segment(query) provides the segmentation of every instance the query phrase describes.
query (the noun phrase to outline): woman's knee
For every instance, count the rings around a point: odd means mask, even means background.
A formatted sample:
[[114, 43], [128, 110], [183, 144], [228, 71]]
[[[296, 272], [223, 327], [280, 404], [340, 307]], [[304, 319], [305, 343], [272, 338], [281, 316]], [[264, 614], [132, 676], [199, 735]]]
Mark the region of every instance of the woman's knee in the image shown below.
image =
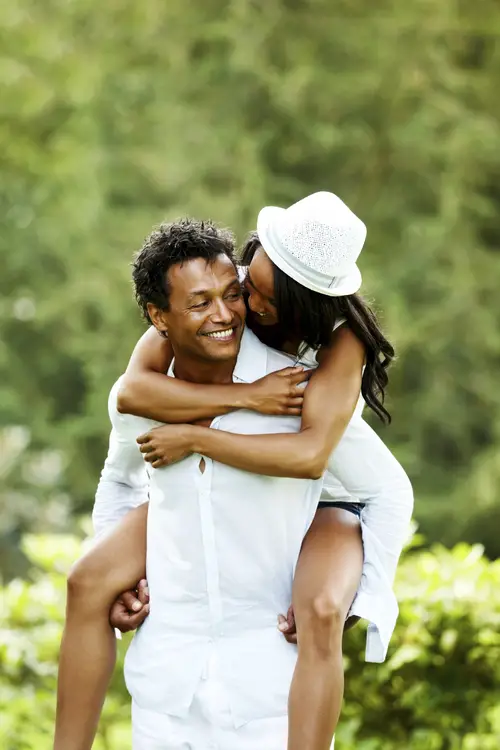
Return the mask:
[[322, 591], [311, 597], [301, 605], [295, 613], [300, 642], [309, 642], [322, 650], [327, 650], [337, 645], [341, 641], [349, 606], [345, 601], [340, 592], [330, 591]]
[[327, 652], [341, 644], [346, 619], [361, 578], [363, 562], [363, 548], [359, 522], [346, 510], [334, 508], [319, 510], [304, 542], [297, 567], [293, 590], [293, 600], [299, 645]]
[[309, 618], [313, 623], [317, 623], [318, 626], [332, 630], [342, 630], [347, 614], [348, 608], [343, 601], [341, 595], [337, 595], [336, 592], [321, 592], [312, 599], [309, 605]]
[[69, 573], [67, 581], [68, 601], [83, 602], [88, 606], [91, 604], [100, 607], [105, 605], [109, 608], [121, 593], [136, 586], [139, 580], [145, 576], [146, 536], [146, 528], [148, 504], [145, 504], [129, 512], [112, 532], [97, 540], [92, 548], [75, 563]]
[[351, 604], [334, 592], [322, 592], [311, 598], [305, 608], [295, 612], [299, 649], [310, 657], [322, 660], [336, 658], [341, 651], [346, 621]]
[[94, 606], [110, 606], [117, 596], [109, 581], [109, 567], [105, 566], [101, 556], [90, 550], [72, 565], [67, 578], [67, 598], [69, 606], [79, 604], [90, 610]]

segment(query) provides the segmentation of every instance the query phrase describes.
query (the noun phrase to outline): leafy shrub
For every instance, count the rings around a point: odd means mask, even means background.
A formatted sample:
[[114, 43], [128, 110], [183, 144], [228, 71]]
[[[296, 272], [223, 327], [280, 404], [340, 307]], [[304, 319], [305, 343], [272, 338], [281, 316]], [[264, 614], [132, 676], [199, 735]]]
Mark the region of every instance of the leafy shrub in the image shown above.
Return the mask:
[[[360, 626], [349, 632], [345, 639], [346, 667], [346, 698], [342, 721], [337, 733], [337, 750], [496, 750], [500, 745], [500, 561], [491, 563], [483, 557], [481, 548], [461, 544], [450, 551], [438, 546], [429, 551], [409, 552], [401, 565], [397, 585], [401, 614], [387, 661], [382, 665], [366, 665], [364, 658], [364, 630]], [[79, 553], [80, 543], [75, 537], [31, 536], [24, 539], [24, 550], [34, 565], [30, 581], [16, 579], [1, 589], [0, 662], [0, 748], [7, 750], [50, 750], [54, 717], [57, 661], [64, 610], [66, 570]], [[120, 645], [119, 664], [103, 713], [95, 750], [127, 750], [130, 746], [129, 700], [120, 674], [127, 640]]]

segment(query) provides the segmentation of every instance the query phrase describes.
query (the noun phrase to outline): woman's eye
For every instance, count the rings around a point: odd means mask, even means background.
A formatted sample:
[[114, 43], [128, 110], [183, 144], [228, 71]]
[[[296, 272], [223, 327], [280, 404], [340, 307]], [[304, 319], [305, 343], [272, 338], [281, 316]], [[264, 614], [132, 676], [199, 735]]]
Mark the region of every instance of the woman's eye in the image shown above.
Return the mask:
[[233, 301], [238, 300], [242, 295], [241, 289], [237, 291], [232, 292], [226, 296], [226, 299]]

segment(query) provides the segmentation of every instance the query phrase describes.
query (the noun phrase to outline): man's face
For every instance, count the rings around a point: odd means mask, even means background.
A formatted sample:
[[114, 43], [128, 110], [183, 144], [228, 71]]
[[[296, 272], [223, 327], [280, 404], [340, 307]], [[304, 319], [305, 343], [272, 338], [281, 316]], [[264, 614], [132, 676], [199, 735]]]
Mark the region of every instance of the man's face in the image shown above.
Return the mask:
[[169, 293], [169, 311], [154, 309], [149, 313], [159, 329], [163, 323], [177, 357], [182, 353], [201, 360], [220, 361], [235, 359], [239, 350], [246, 312], [241, 287], [235, 267], [226, 255], [222, 254], [212, 263], [208, 263], [203, 259], [194, 259], [174, 266], [168, 271]]

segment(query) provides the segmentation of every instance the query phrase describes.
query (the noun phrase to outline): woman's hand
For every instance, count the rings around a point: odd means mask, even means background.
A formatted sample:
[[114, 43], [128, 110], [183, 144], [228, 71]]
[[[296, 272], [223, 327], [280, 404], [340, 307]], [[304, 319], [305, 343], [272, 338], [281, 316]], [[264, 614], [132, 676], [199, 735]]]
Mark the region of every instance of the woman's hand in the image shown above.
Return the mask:
[[251, 409], [260, 413], [270, 415], [278, 415], [301, 416], [304, 394], [304, 384], [309, 378], [312, 372], [300, 367], [289, 367], [270, 374], [256, 381], [252, 386]]
[[144, 457], [144, 460], [150, 463], [155, 468], [167, 466], [182, 460], [194, 452], [191, 444], [192, 430], [191, 425], [175, 425], [164, 425], [153, 429], [149, 432], [137, 438], [137, 442]]

